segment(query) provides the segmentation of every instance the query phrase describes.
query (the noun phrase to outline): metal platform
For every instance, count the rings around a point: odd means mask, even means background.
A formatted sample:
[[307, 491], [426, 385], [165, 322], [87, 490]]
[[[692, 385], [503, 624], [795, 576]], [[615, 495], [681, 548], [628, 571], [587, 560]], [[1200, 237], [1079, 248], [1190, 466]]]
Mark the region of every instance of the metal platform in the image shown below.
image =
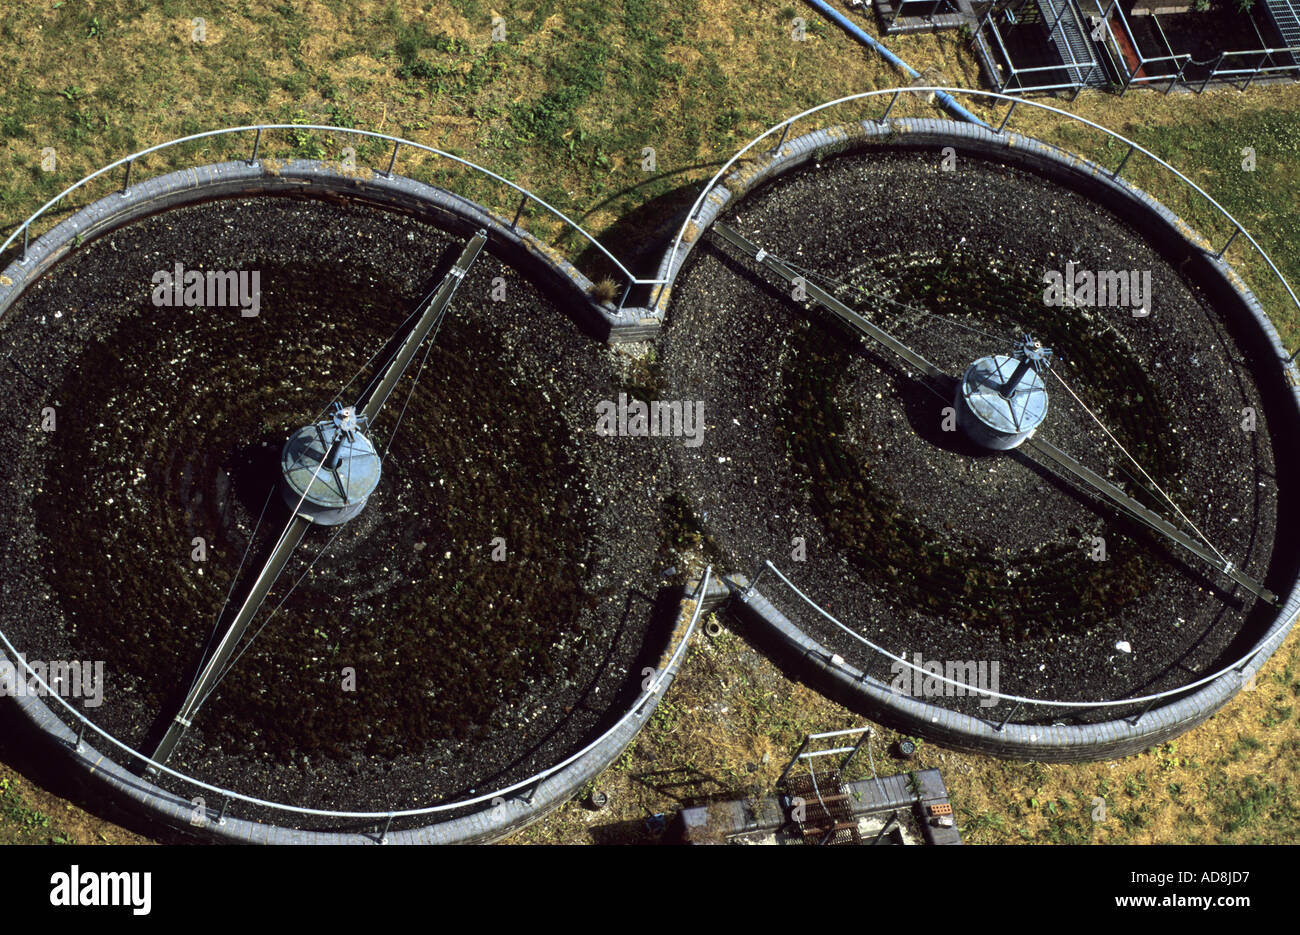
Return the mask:
[[956, 29], [963, 26], [974, 27], [978, 19], [970, 11], [968, 0], [877, 0], [875, 7], [882, 30], [886, 35], [899, 35], [933, 30]]
[[[684, 807], [676, 822], [678, 839], [686, 844], [782, 845], [829, 844], [870, 846], [893, 845], [930, 845], [949, 846], [963, 844], [960, 833], [952, 819], [952, 806], [939, 769], [926, 770], [852, 782], [838, 786], [840, 798], [829, 804], [836, 815], [834, 823], [845, 826], [828, 840], [825, 833], [817, 834], [810, 821], [804, 824], [812, 833], [806, 835], [789, 821], [789, 796], [738, 799]], [[807, 803], [817, 805], [815, 796], [802, 796], [808, 818], [814, 817]], [[819, 779], [824, 798], [828, 786]]]
[[1101, 50], [1093, 40], [1088, 21], [1076, 0], [1005, 0], [989, 4], [975, 29], [972, 41], [987, 79], [997, 90], [1006, 92], [1077, 91], [1085, 87], [1106, 87], [1113, 79]]
[[1073, 85], [1087, 87], [1105, 87], [1109, 80], [1105, 70], [1101, 67], [1096, 47], [1089, 34], [1079, 8], [1069, 0], [1036, 0], [1036, 4], [1049, 31], [1049, 39], [1056, 47], [1065, 71]]
[[[1300, 47], [1300, 3], [1295, 0], [1265, 0], [1265, 8], [1269, 17], [1277, 29], [1285, 46], [1293, 48]], [[1289, 53], [1285, 55], [1293, 64], [1300, 64], [1300, 53]]]

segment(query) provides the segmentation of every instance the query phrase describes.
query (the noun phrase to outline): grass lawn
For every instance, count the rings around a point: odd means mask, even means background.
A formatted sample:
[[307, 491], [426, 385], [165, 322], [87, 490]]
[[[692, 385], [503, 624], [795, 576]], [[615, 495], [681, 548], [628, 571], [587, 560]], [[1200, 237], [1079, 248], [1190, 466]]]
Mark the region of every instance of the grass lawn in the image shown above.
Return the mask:
[[[469, 158], [535, 191], [623, 253], [679, 210], [733, 151], [772, 122], [827, 99], [909, 82], [800, 3], [758, 0], [460, 0], [456, 3], [222, 0], [44, 0], [14, 6], [0, 21], [0, 227], [7, 235], [38, 206], [90, 171], [137, 149], [203, 130], [254, 122], [323, 123], [388, 132]], [[1111, 763], [1057, 767], [954, 754], [924, 743], [913, 765], [942, 768], [968, 842], [1282, 842], [1300, 832], [1300, 724], [1300, 644], [1293, 633], [1257, 682], [1209, 723], [1158, 749]], [[516, 841], [640, 840], [647, 836], [645, 820], [690, 798], [768, 790], [803, 733], [867, 723], [789, 679], [729, 629], [717, 638], [700, 637], [681, 676], [630, 751], [598, 781], [611, 803], [598, 814], [573, 803], [514, 837]], [[1057, 105], [1123, 133], [1180, 168], [1237, 216], [1293, 282], [1300, 282], [1299, 85], [1256, 86], [1248, 92], [1089, 94]], [[52, 771], [0, 741], [0, 843], [143, 841], [113, 824], [98, 803], [68, 794]], [[978, 87], [978, 71], [959, 34], [890, 38], [889, 46], [935, 83]], [[1010, 126], [1116, 166], [1124, 150], [1031, 108], [1019, 107]], [[1136, 156], [1125, 171], [1220, 246], [1230, 229]], [[1300, 318], [1241, 239], [1227, 253], [1268, 306], [1289, 346], [1300, 346]], [[506, 213], [514, 210], [500, 189], [413, 152], [402, 155], [397, 171], [447, 185]], [[250, 138], [201, 141], [151, 157], [135, 171], [144, 176], [178, 165], [246, 156]], [[350, 141], [303, 130], [265, 140], [264, 154], [339, 158]], [[119, 175], [77, 194], [51, 221], [121, 184]], [[387, 147], [355, 142], [357, 163], [385, 168]], [[894, 735], [881, 730], [875, 748], [883, 772], [902, 767], [881, 754]], [[791, 38], [794, 17], [807, 20], [806, 40]], [[939, 114], [916, 101], [896, 114]], [[877, 114], [883, 100], [840, 116]], [[555, 235], [543, 219], [529, 216], [538, 233]], [[1254, 152], [1253, 172], [1242, 167], [1247, 146]]]

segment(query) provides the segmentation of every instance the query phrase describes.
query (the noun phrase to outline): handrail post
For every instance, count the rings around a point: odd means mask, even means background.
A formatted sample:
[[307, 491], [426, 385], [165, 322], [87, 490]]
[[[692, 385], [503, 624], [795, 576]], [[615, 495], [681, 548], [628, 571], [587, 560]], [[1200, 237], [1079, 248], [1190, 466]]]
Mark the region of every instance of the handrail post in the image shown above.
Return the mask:
[[510, 226], [512, 230], [515, 230], [524, 210], [528, 200], [528, 196], [525, 194], [521, 199], [519, 206], [515, 214]]
[[1075, 85], [1073, 95], [1070, 97], [1072, 102], [1077, 100], [1079, 94], [1083, 88], [1091, 78], [1097, 64], [1094, 62], [1089, 65], [1088, 71], [1081, 82]]
[[872, 840], [871, 846], [876, 846], [883, 836], [889, 830], [893, 823], [897, 820], [898, 811], [896, 808], [890, 815]]
[[[663, 291], [669, 287], [669, 282], [657, 283], [649, 306], [652, 310], [657, 308], [663, 296]], [[676, 245], [674, 242], [674, 257], [676, 253]]]
[[1154, 705], [1156, 700], [1154, 697], [1145, 705], [1135, 718], [1129, 721], [1130, 726], [1136, 726], [1140, 721], [1151, 709]]
[[772, 151], [777, 151], [784, 143], [786, 139], [793, 121], [787, 121], [784, 125], [781, 135], [774, 147], [772, 147]]
[[1262, 68], [1269, 57], [1269, 53], [1265, 52], [1255, 70], [1248, 75], [1246, 83], [1242, 89], [1243, 92], [1249, 89], [1250, 86], [1254, 79]]
[[256, 129], [255, 140], [252, 155], [247, 164], [247, 165], [252, 166], [257, 164], [260, 145], [260, 141], [262, 133], [262, 127], [258, 126]]
[[129, 190], [134, 160], [129, 160], [126, 165], [126, 170], [123, 185], [120, 193], [123, 197], [127, 195]]
[[895, 92], [881, 117], [877, 121], [878, 124], [883, 124], [887, 122], [890, 114], [896, 102], [899, 98], [901, 91], [895, 91]]
[[1232, 234], [1222, 248], [1216, 255], [1215, 259], [1221, 259], [1241, 231], [1240, 225], [1234, 229]]
[[534, 804], [536, 796], [545, 778], [538, 778], [534, 783], [529, 786], [525, 794], [521, 798], [524, 802], [530, 806]]
[[1165, 92], [1165, 96], [1172, 92], [1175, 85], [1181, 83], [1184, 71], [1187, 63], [1190, 59], [1190, 55], [1185, 57], [1176, 74], [1171, 80]]
[[1220, 66], [1226, 54], [1226, 51], [1221, 51], [1213, 66], [1212, 65], [1198, 93], [1203, 93]]
[[1111, 174], [1112, 179], [1118, 177], [1126, 165], [1136, 148], [1134, 144], [1130, 144], [1129, 148], [1122, 159], [1120, 163], [1117, 167]]
[[810, 742], [809, 738], [806, 734], [804, 740], [794, 756], [785, 768], [780, 776], [772, 788], [779, 789], [786, 779], [790, 771], [808, 747]]
[[1019, 102], [1019, 98], [1011, 101], [1011, 103], [1009, 108], [997, 130], [997, 135], [1002, 135]]
[[80, 720], [78, 724], [78, 728], [74, 750], [77, 752], [81, 752], [83, 748], [83, 742], [86, 724], [86, 720]]
[[846, 755], [839, 768], [842, 774], [850, 764], [864, 743], [868, 742], [871, 735], [871, 728], [866, 728], [862, 733], [859, 740], [852, 750]]
[[30, 220], [23, 225], [23, 232], [24, 236], [23, 243], [23, 252], [21, 261], [25, 264], [28, 260], [29, 244]]
[[1003, 731], [1005, 727], [1016, 714], [1018, 713], [1022, 706], [1022, 702], [1017, 702], [1016, 704], [995, 730], [999, 732]]
[[622, 297], [617, 307], [617, 311], [621, 312], [633, 287], [633, 283], [630, 278], [623, 292]]
[[400, 143], [395, 141], [387, 170], [387, 171], [382, 174], [387, 178], [392, 178], [393, 173]]

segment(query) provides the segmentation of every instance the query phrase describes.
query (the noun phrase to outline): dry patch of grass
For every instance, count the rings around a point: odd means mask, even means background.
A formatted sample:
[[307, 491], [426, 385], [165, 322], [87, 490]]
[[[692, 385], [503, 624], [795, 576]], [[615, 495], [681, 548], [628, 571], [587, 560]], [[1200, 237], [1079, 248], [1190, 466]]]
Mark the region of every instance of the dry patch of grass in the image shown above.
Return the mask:
[[[1289, 843], [1300, 826], [1300, 786], [1292, 776], [1300, 744], [1300, 639], [1293, 633], [1249, 691], [1243, 692], [1213, 719], [1171, 742], [1122, 760], [1077, 764], [1046, 764], [959, 753], [921, 742], [913, 759], [902, 762], [889, 754], [900, 734], [876, 725], [871, 747], [880, 776], [929, 767], [941, 769], [967, 843]], [[610, 796], [608, 807], [595, 813], [576, 800], [511, 838], [511, 843], [649, 842], [660, 838], [656, 815], [666, 815], [685, 804], [772, 793], [774, 783], [806, 733], [868, 725], [869, 718], [835, 704], [788, 678], [729, 629], [715, 639], [698, 634], [682, 673], [629, 751], [594, 784]], [[849, 771], [852, 779], [869, 775], [869, 760], [861, 754]]]
[[152, 844], [149, 838], [117, 826], [104, 818], [63, 799], [24, 777], [10, 766], [0, 763], [0, 844]]

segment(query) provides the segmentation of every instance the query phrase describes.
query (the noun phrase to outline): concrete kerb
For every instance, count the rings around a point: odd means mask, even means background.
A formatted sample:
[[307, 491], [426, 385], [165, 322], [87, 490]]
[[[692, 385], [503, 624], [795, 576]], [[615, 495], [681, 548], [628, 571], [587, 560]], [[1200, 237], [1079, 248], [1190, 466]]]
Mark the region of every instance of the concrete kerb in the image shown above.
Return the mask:
[[[365, 172], [319, 161], [234, 161], [181, 170], [135, 183], [125, 192], [112, 193], [75, 212], [29, 245], [26, 261], [14, 259], [0, 276], [0, 321], [25, 289], [76, 248], [142, 217], [212, 199], [288, 194], [344, 196], [353, 201], [410, 214], [447, 229], [468, 235], [478, 228], [487, 228], [492, 242], [505, 245], [518, 261], [572, 294], [575, 317], [604, 340], [618, 341], [622, 329], [646, 329], [632, 309], [617, 313], [590, 300], [591, 283], [566, 258], [509, 221], [460, 196], [402, 176]], [[95, 747], [90, 730], [77, 750], [77, 734], [39, 696], [25, 695], [14, 699], [25, 718], [51, 741], [67, 750], [71, 760], [92, 778], [132, 802], [153, 818], [190, 832], [226, 842], [306, 844], [379, 843], [382, 820], [373, 832], [301, 830], [227, 815], [217, 823], [219, 803], [205, 800], [203, 807], [138, 776]], [[466, 815], [412, 830], [389, 830], [388, 843], [480, 843], [496, 840], [530, 824], [573, 797], [589, 781], [609, 766], [629, 745], [676, 675], [678, 665], [667, 665], [660, 691], [652, 698], [635, 702], [643, 708], [640, 717], [631, 718], [576, 761], [543, 779], [529, 794], [519, 793]], [[340, 818], [337, 823], [355, 825], [363, 822]], [[0, 649], [0, 661], [13, 661]]]
[[[909, 118], [884, 121], [867, 120], [807, 133], [743, 162], [711, 189], [690, 221], [681, 245], [669, 244], [656, 277], [673, 282], [695, 246], [726, 208], [767, 182], [812, 160], [883, 143], [913, 149], [947, 146], [1042, 172], [1122, 213], [1148, 235], [1166, 238], [1200, 261], [1202, 273], [1215, 280], [1221, 292], [1234, 298], [1250, 313], [1260, 340], [1279, 361], [1273, 390], [1289, 402], [1293, 433], [1300, 437], [1300, 374], [1259, 301], [1212, 246], [1156, 199], [1105, 168], [1059, 148], [1031, 138], [941, 118]], [[1172, 738], [1199, 724], [1228, 702], [1263, 665], [1290, 632], [1300, 613], [1300, 582], [1296, 580], [1248, 664], [1170, 702], [1154, 706], [1137, 720], [1119, 719], [1080, 725], [999, 724], [897, 693], [851, 666], [832, 664], [833, 653], [802, 630], [759, 591], [731, 603], [736, 613], [762, 637], [775, 642], [844, 700], [876, 713], [883, 722], [957, 749], [1006, 757], [1068, 762], [1130, 755]], [[666, 319], [671, 303], [671, 286], [660, 290], [653, 308]]]

